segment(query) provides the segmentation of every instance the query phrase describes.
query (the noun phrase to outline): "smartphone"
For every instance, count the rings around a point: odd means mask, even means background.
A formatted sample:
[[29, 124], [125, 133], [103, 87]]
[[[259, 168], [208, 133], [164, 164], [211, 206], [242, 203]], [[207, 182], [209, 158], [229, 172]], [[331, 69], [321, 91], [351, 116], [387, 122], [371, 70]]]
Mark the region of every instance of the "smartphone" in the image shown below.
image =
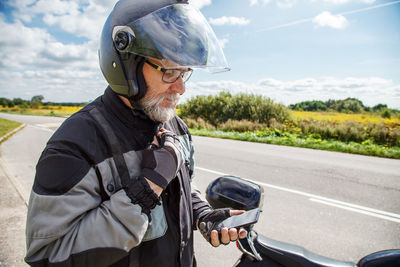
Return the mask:
[[243, 213], [239, 215], [235, 215], [228, 218], [216, 224], [213, 228], [213, 230], [217, 230], [219, 233], [221, 229], [226, 227], [226, 228], [230, 229], [231, 228], [236, 228], [245, 227], [254, 224], [258, 221], [260, 211], [259, 207], [254, 209], [250, 210]]

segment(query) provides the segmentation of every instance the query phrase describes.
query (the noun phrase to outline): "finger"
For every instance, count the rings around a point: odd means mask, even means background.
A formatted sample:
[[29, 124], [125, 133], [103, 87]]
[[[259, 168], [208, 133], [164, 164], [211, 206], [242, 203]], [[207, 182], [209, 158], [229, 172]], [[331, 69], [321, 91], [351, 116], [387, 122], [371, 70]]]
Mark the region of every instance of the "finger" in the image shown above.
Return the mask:
[[234, 241], [237, 240], [238, 236], [238, 233], [236, 228], [232, 228], [227, 232], [229, 232], [230, 240], [230, 241]]
[[161, 128], [157, 134], [158, 138], [161, 138], [162, 135], [165, 130], [165, 129], [162, 128], [162, 130]]
[[218, 247], [220, 244], [219, 238], [218, 236], [218, 232], [215, 230], [213, 230], [210, 235], [211, 237], [211, 243], [214, 247]]
[[243, 213], [246, 211], [242, 210], [230, 210], [230, 216], [238, 215]]
[[239, 234], [239, 239], [241, 239], [246, 238], [248, 233], [247, 232], [245, 229], [241, 228], [240, 228], [239, 232], [238, 236]]
[[221, 242], [224, 244], [229, 244], [230, 240], [229, 233], [228, 234], [228, 229], [226, 228], [222, 228], [221, 231]]
[[157, 146], [155, 147], [159, 147], [159, 143], [156, 137], [157, 136], [154, 136], [153, 141], [151, 144]]

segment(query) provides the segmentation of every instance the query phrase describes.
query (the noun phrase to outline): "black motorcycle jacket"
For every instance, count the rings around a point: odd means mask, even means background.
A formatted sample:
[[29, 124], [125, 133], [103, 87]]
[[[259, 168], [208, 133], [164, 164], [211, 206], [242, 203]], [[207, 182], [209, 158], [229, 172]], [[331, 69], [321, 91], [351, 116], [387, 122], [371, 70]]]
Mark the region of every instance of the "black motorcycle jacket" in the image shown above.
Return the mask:
[[[36, 167], [36, 174], [29, 202], [26, 230], [27, 246], [26, 262], [33, 266], [195, 266], [193, 250], [193, 230], [199, 214], [210, 206], [191, 185], [194, 167], [192, 139], [185, 123], [177, 116], [170, 121], [161, 125], [129, 109], [109, 87], [104, 94], [65, 121], [49, 140]], [[133, 203], [122, 188], [119, 166], [109, 138], [102, 125], [93, 117], [93, 108], [100, 112], [119, 143], [122, 156], [128, 171], [128, 179], [136, 179], [140, 173], [141, 151], [150, 145], [156, 132], [162, 127], [175, 133], [180, 141], [185, 160], [176, 177], [161, 194], [161, 204], [151, 210], [151, 225], [147, 215], [142, 212], [140, 206]]]

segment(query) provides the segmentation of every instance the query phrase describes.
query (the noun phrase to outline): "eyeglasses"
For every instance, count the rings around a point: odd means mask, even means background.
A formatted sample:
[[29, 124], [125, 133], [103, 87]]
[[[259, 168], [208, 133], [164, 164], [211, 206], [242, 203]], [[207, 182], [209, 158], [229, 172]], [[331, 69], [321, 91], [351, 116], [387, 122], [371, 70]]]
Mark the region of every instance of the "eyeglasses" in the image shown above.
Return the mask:
[[166, 83], [172, 83], [176, 82], [179, 78], [180, 77], [182, 77], [182, 81], [185, 82], [189, 79], [193, 71], [193, 70], [189, 68], [186, 70], [170, 69], [166, 69], [158, 65], [147, 60], [145, 60], [145, 62], [155, 69], [159, 70], [159, 71], [163, 72], [162, 81]]

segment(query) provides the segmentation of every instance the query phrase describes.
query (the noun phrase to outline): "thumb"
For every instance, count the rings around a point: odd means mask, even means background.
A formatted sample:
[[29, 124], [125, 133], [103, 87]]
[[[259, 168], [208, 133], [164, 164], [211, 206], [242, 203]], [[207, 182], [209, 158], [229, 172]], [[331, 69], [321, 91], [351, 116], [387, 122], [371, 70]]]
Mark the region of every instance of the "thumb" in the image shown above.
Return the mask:
[[244, 210], [230, 210], [230, 216], [232, 216], [242, 214], [246, 211]]

